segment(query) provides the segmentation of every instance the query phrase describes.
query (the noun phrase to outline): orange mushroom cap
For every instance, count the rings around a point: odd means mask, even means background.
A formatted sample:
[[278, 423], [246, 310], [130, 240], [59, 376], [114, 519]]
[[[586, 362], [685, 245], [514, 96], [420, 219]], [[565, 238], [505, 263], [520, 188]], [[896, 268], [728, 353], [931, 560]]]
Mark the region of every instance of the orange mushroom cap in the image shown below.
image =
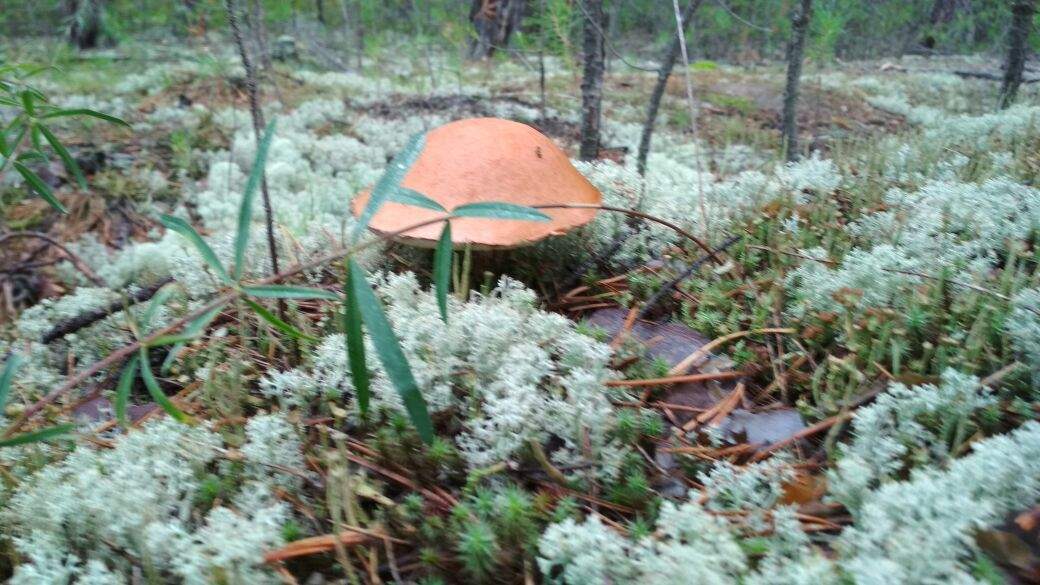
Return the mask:
[[[495, 201], [531, 206], [550, 204], [601, 204], [602, 195], [571, 163], [567, 155], [547, 137], [528, 125], [498, 118], [476, 118], [452, 122], [429, 131], [425, 139], [425, 147], [400, 184], [419, 192], [436, 201], [449, 211], [464, 204]], [[455, 244], [469, 244], [476, 248], [510, 248], [524, 246], [552, 236], [561, 235], [592, 220], [596, 213], [596, 209], [543, 209], [552, 220], [544, 222], [475, 218], [452, 219], [452, 239]], [[369, 223], [374, 232], [389, 233], [438, 216], [440, 212], [394, 202], [385, 202]], [[409, 232], [399, 240], [419, 246], [433, 247], [440, 236], [442, 225], [433, 224]], [[359, 217], [369, 198], [369, 190], [357, 194], [352, 204], [353, 214]]]

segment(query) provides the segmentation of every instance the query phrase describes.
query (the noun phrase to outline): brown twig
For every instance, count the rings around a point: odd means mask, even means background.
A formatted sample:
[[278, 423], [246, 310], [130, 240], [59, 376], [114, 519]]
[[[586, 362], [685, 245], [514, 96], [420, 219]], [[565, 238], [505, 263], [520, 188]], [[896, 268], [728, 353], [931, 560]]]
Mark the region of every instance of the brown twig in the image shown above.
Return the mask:
[[47, 344], [68, 334], [74, 333], [132, 305], [149, 300], [159, 289], [173, 281], [173, 277], [167, 277], [147, 287], [136, 290], [125, 299], [118, 299], [101, 308], [77, 316], [71, 319], [60, 322], [42, 336], [41, 343]]
[[108, 286], [80, 257], [73, 253], [65, 246], [49, 235], [42, 232], [34, 231], [18, 231], [0, 235], [0, 244], [8, 240], [23, 238], [31, 238], [43, 240], [60, 251], [70, 262], [73, 266], [95, 285], [101, 287]]

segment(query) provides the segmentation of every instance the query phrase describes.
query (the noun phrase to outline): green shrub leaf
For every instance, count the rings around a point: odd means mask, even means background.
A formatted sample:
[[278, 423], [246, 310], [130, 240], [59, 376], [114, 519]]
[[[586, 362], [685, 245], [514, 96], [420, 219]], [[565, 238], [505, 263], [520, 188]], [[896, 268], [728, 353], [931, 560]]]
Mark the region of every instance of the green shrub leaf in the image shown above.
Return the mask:
[[179, 422], [187, 424], [192, 422], [192, 418], [180, 410], [163, 392], [155, 378], [150, 366], [148, 353], [146, 347], [141, 347], [139, 351], [139, 365], [142, 379], [154, 402], [162, 408], [166, 413]]
[[0, 448], [52, 440], [68, 434], [75, 429], [74, 423], [65, 423], [36, 431], [15, 436], [8, 439], [0, 440]]
[[304, 299], [315, 299], [338, 300], [340, 296], [331, 291], [315, 288], [286, 285], [248, 285], [242, 287], [242, 290], [253, 296], [263, 298]]
[[[209, 324], [224, 309], [222, 304], [208, 311], [194, 320], [183, 330], [183, 334], [194, 338], [199, 336]], [[161, 372], [165, 375], [169, 370], [177, 356], [183, 349], [185, 344], [182, 341], [170, 349], [161, 367]]]
[[373, 188], [365, 207], [358, 218], [352, 237], [353, 241], [357, 240], [362, 232], [368, 225], [374, 215], [385, 202], [393, 197], [395, 191], [399, 189], [402, 180], [421, 153], [425, 145], [425, 133], [417, 133], [411, 137], [403, 150], [395, 156]]
[[367, 365], [364, 342], [362, 320], [355, 289], [352, 285], [352, 271], [348, 264], [345, 287], [346, 300], [343, 315], [347, 355], [352, 381], [356, 392], [359, 408], [362, 415], [367, 414], [370, 401], [370, 377]]
[[19, 353], [12, 353], [6, 362], [2, 373], [0, 373], [0, 411], [4, 406], [9, 396], [10, 390], [12, 386], [15, 372], [20, 367], [24, 359]]
[[451, 210], [452, 217], [474, 217], [509, 220], [537, 221], [542, 222], [551, 220], [549, 216], [534, 208], [503, 202], [480, 202], [463, 205]]
[[373, 344], [388, 377], [401, 397], [412, 422], [424, 442], [430, 444], [434, 437], [433, 426], [425, 403], [406, 358], [378, 299], [368, 282], [364, 270], [353, 258], [348, 263], [350, 276], [349, 283], [356, 300], [362, 321], [367, 328]]
[[47, 119], [61, 117], [87, 116], [92, 117], [129, 128], [131, 127], [127, 122], [117, 117], [90, 109], [81, 108], [77, 109], [66, 109], [54, 111], [40, 116], [40, 119]]
[[64, 214], [68, 213], [66, 208], [57, 200], [49, 186], [36, 174], [20, 162], [15, 161], [13, 164], [14, 167], [34, 190], [55, 209]]
[[138, 356], [135, 355], [130, 358], [123, 369], [116, 387], [116, 392], [114, 404], [114, 409], [117, 420], [124, 427], [128, 426], [128, 422], [126, 414], [131, 389], [138, 370]]
[[161, 215], [160, 221], [164, 227], [174, 231], [187, 239], [193, 244], [204, 260], [217, 275], [225, 282], [230, 283], [231, 279], [214, 252], [193, 227], [182, 219], [168, 215]]
[[446, 221], [435, 251], [433, 271], [433, 281], [435, 288], [435, 294], [442, 319], [446, 324], [448, 320], [448, 292], [450, 281], [453, 252], [452, 243], [451, 226], [450, 221]]
[[437, 211], [446, 212], [446, 210], [443, 206], [432, 199], [415, 190], [399, 186], [392, 190], [388, 200], [395, 202], [413, 206], [420, 207]]
[[234, 277], [236, 281], [241, 279], [244, 268], [245, 251], [248, 245], [249, 235], [252, 219], [252, 209], [256, 191], [263, 180], [267, 154], [274, 134], [275, 120], [272, 119], [268, 124], [258, 145], [253, 164], [240, 205], [235, 243], [234, 269]]
[[75, 179], [80, 188], [85, 189], [87, 186], [86, 179], [79, 165], [64, 146], [52, 132], [46, 127], [41, 124], [37, 126], [44, 137], [61, 159], [66, 169]]
[[279, 318], [273, 313], [258, 303], [249, 299], [242, 300], [261, 318], [283, 333], [297, 339], [312, 341], [318, 341], [313, 337], [305, 334], [295, 327]]

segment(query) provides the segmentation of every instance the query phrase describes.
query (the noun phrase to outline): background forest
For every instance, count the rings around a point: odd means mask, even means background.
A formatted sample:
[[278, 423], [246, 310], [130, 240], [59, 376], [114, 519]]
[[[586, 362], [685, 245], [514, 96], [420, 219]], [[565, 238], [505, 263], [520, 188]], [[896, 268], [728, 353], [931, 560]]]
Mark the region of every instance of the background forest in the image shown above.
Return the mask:
[[22, 584], [476, 583], [833, 585], [1040, 582], [1040, 74], [1037, 0], [178, 0], [4, 0], [0, 13], [0, 581]]

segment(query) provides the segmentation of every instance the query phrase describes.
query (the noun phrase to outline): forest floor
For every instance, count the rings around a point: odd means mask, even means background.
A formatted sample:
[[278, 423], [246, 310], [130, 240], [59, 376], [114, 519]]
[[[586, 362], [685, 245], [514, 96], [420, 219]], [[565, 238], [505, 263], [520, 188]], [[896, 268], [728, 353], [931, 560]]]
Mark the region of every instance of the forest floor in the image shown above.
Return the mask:
[[[654, 76], [613, 63], [606, 81], [602, 160], [574, 164], [604, 194], [604, 205], [639, 209], [709, 243], [714, 259], [673, 229], [602, 213], [587, 228], [528, 248], [487, 254], [458, 253], [446, 321], [438, 315], [431, 252], [388, 241], [353, 255], [371, 279], [432, 416], [436, 438], [423, 444], [369, 338], [372, 404], [364, 414], [349, 369], [338, 300], [239, 298], [207, 313], [206, 304], [228, 290], [191, 242], [163, 226], [162, 213], [181, 217], [197, 229], [226, 267], [236, 255], [239, 203], [256, 154], [245, 76], [231, 47], [198, 39], [189, 49], [135, 44], [81, 56], [47, 43], [4, 49], [6, 61], [57, 66], [31, 80], [56, 105], [102, 111], [127, 120], [130, 130], [91, 119], [54, 126], [87, 175], [88, 189], [78, 189], [58, 159], [34, 167], [70, 212], [61, 215], [10, 173], [0, 176], [0, 233], [29, 232], [0, 246], [0, 356], [21, 355], [0, 429], [28, 431], [71, 420], [78, 426], [66, 440], [0, 447], [0, 577], [19, 583], [507, 582], [620, 583], [1036, 582], [1040, 577], [1040, 427], [1034, 422], [1040, 405], [1040, 109], [1033, 83], [1011, 110], [995, 110], [997, 82], [964, 74], [997, 72], [996, 60], [975, 56], [808, 65], [799, 112], [801, 143], [814, 154], [789, 165], [778, 157], [783, 71], [777, 64], [741, 67], [700, 61], [690, 66], [694, 120], [681, 67], [669, 82], [645, 178], [634, 172], [636, 149]], [[401, 56], [387, 49], [348, 71], [330, 71], [307, 59], [278, 61], [261, 75], [262, 109], [277, 124], [265, 167], [283, 270], [346, 246], [353, 227], [350, 200], [377, 181], [410, 136], [465, 117], [501, 117], [530, 124], [576, 158], [580, 107], [579, 72], [558, 59], [547, 59], [544, 95], [537, 70], [506, 58], [472, 64], [442, 53]], [[192, 337], [139, 348], [76, 381], [76, 374], [154, 332], [203, 312]], [[259, 203], [243, 270], [248, 283], [271, 274]], [[304, 270], [290, 280], [335, 295], [345, 286], [338, 261]], [[130, 411], [121, 425], [112, 409], [120, 390], [129, 395]], [[262, 313], [281, 310], [281, 326]]]

